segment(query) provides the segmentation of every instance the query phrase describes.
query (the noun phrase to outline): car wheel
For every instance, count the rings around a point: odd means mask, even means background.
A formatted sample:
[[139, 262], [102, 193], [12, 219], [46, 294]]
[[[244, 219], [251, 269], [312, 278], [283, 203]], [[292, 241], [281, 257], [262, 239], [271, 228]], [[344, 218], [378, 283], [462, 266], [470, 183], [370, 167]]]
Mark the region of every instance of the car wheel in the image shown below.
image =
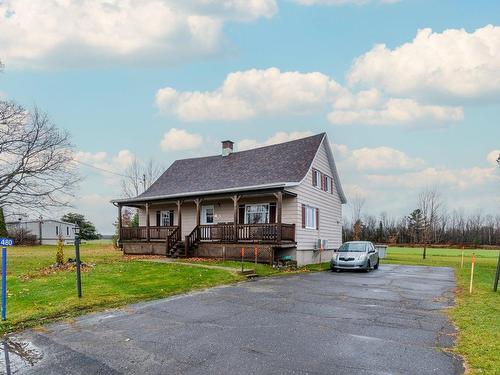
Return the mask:
[[370, 272], [371, 268], [370, 260], [369, 262], [368, 260], [367, 265], [365, 269], [365, 272]]
[[378, 270], [379, 266], [379, 261], [377, 261], [377, 262], [373, 268], [376, 270]]

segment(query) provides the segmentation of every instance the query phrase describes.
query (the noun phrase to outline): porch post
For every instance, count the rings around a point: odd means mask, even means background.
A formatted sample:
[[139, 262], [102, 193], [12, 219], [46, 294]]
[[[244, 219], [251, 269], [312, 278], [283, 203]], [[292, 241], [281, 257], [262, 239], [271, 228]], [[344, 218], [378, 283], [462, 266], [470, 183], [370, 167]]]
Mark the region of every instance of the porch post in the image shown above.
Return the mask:
[[122, 241], [122, 205], [118, 204], [117, 209], [118, 207], [118, 243], [120, 244]]
[[150, 204], [148, 203], [147, 202], [145, 206], [146, 210], [146, 241], [149, 242], [150, 242], [150, 221], [149, 208]]
[[238, 202], [241, 196], [237, 195], [235, 195], [230, 198], [233, 200], [233, 211], [234, 231], [234, 242], [237, 242], [238, 240]]
[[282, 236], [282, 203], [283, 193], [280, 191], [274, 194], [277, 200], [276, 211], [276, 217], [277, 215], [276, 221], [278, 229], [277, 232], [277, 242], [281, 242]]
[[200, 224], [200, 215], [201, 205], [202, 199], [200, 198], [196, 198], [194, 201], [194, 202], [196, 205], [196, 226], [198, 227]]
[[177, 200], [177, 208], [178, 212], [177, 213], [177, 217], [179, 230], [181, 237], [179, 238], [182, 238], [182, 217], [181, 210], [182, 200]]

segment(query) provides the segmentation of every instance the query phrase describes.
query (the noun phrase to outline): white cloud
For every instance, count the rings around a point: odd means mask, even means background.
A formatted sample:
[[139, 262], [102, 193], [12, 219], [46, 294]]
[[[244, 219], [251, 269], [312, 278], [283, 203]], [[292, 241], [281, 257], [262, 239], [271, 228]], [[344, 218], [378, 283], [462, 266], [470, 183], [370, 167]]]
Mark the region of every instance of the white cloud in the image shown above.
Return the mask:
[[158, 90], [156, 97], [156, 103], [163, 113], [172, 113], [184, 121], [229, 120], [242, 120], [265, 114], [304, 114], [323, 108], [333, 100], [334, 96], [340, 89], [340, 85], [322, 73], [314, 72], [310, 73], [290, 72], [282, 72], [275, 67], [263, 70], [254, 69], [230, 73], [226, 78], [221, 87], [213, 91], [204, 92], [194, 91], [179, 92], [172, 88], [168, 87]]
[[392, 94], [416, 95], [424, 97], [427, 93], [431, 93], [456, 97], [476, 97], [492, 93], [500, 93], [500, 27], [489, 25], [469, 33], [463, 29], [448, 29], [439, 34], [429, 29], [419, 30], [413, 41], [392, 49], [383, 44], [376, 45], [373, 49], [356, 59], [348, 76], [350, 84], [361, 84], [381, 88]]
[[462, 107], [458, 107], [421, 104], [413, 99], [405, 99], [391, 98], [379, 104], [374, 101], [370, 103], [375, 105], [364, 107], [358, 102], [354, 103], [353, 109], [335, 109], [328, 114], [328, 119], [331, 123], [340, 125], [351, 124], [384, 125], [416, 124], [420, 125], [428, 123], [434, 124], [440, 122], [454, 122], [462, 120], [464, 116]]
[[203, 142], [203, 138], [198, 134], [189, 133], [185, 130], [181, 129], [172, 128], [165, 134], [161, 142], [161, 146], [162, 150], [167, 151], [177, 151], [195, 149], [201, 146]]
[[251, 149], [259, 147], [271, 145], [286, 142], [307, 137], [314, 134], [310, 131], [297, 131], [288, 133], [286, 132], [278, 132], [264, 141], [260, 142], [254, 139], [243, 139], [237, 143], [237, 150], [240, 151]]
[[500, 157], [500, 150], [492, 150], [492, 151], [488, 153], [487, 158], [488, 162], [496, 166], [497, 164], [498, 166], [497, 161]]
[[412, 158], [402, 151], [390, 147], [384, 146], [372, 148], [365, 147], [351, 150], [345, 145], [341, 145], [333, 144], [332, 146], [334, 153], [337, 158], [339, 166], [343, 169], [349, 169], [354, 168], [358, 170], [376, 170], [399, 169], [415, 169], [425, 164], [423, 160], [419, 158]]
[[401, 0], [293, 0], [298, 4], [306, 6], [321, 5], [329, 5], [338, 6], [351, 4], [358, 5], [363, 5], [371, 3], [376, 3], [387, 4], [396, 3]]
[[52, 1], [6, 0], [0, 2], [0, 44], [2, 48], [2, 58], [6, 66], [18, 68], [43, 68], [55, 66], [73, 66], [106, 65], [121, 63], [132, 65], [157, 64], [169, 64], [195, 57], [213, 54], [220, 49], [223, 39], [222, 31], [224, 23], [230, 21], [250, 21], [262, 17], [272, 17], [277, 11], [276, 0], [194, 0], [190, 1], [174, 0], [112, 0], [84, 1], [74, 0]]

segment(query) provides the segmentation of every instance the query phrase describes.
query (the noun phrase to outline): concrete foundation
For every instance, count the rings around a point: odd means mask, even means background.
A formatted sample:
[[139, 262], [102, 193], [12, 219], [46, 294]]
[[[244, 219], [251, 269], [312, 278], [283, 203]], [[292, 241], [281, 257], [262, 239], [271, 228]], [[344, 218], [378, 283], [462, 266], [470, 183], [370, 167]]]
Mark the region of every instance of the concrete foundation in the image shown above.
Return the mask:
[[[296, 253], [297, 266], [303, 266], [309, 264], [313, 264], [320, 263], [320, 250], [297, 250]], [[321, 253], [321, 263], [328, 262], [332, 259], [334, 254], [334, 250], [326, 250]]]
[[145, 243], [147, 242], [142, 243], [138, 242], [131, 243], [123, 242], [123, 250], [124, 254], [131, 255], [166, 255], [166, 244], [163, 242], [153, 243], [155, 242]]

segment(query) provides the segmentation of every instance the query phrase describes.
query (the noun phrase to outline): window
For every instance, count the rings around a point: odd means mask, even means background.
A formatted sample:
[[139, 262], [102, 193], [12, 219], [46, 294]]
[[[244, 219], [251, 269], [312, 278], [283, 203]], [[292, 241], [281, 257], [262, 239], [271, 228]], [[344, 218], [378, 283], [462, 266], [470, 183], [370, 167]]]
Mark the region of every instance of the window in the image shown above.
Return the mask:
[[67, 231], [65, 232], [67, 232], [67, 236], [69, 236], [69, 226], [66, 227]]
[[318, 229], [319, 211], [318, 209], [310, 206], [304, 205], [302, 207], [302, 223], [304, 228], [309, 229]]
[[328, 192], [332, 193], [332, 178], [330, 176], [326, 176], [325, 174], [325, 188], [324, 190]]
[[56, 228], [56, 235], [59, 235], [59, 228], [56, 224], [55, 230]]
[[321, 178], [322, 176], [320, 171], [313, 169], [312, 172], [313, 170], [312, 182], [314, 187], [320, 187], [321, 182]]
[[173, 211], [161, 211], [160, 214], [160, 220], [161, 218], [160, 225], [163, 226], [172, 226], [173, 224]]
[[245, 206], [245, 224], [252, 224], [269, 223], [269, 204], [249, 204]]
[[208, 224], [213, 224], [214, 222], [214, 206], [212, 205], [208, 206], [202, 206], [201, 211], [201, 223], [205, 225]]

